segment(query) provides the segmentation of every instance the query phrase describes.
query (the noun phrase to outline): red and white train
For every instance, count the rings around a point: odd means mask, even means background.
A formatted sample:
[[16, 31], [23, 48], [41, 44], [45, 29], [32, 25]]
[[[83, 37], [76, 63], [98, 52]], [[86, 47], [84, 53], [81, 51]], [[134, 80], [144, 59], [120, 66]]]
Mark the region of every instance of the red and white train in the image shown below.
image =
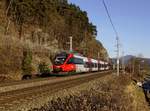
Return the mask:
[[71, 72], [81, 73], [88, 72], [100, 71], [109, 70], [110, 66], [109, 66], [108, 62], [103, 61], [90, 58], [81, 56], [82, 55], [76, 54], [63, 52], [61, 53], [56, 55], [54, 62], [53, 68], [53, 72], [55, 73], [64, 72], [66, 73]]

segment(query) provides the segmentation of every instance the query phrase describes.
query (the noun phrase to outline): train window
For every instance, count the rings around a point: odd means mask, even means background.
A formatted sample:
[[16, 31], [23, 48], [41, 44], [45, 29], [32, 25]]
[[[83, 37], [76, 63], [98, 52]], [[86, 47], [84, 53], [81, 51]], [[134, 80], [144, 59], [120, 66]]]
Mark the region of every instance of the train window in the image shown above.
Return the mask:
[[95, 63], [95, 68], [97, 68], [97, 63]]
[[90, 68], [93, 68], [94, 67], [94, 63], [90, 62], [89, 65]]
[[94, 68], [94, 63], [91, 63], [92, 68]]
[[102, 68], [104, 68], [104, 64], [102, 64]]
[[74, 58], [74, 64], [84, 64], [83, 59], [78, 58]]
[[88, 68], [88, 62], [84, 62], [84, 67], [87, 68]]
[[77, 58], [70, 58], [67, 63], [68, 64], [84, 64], [83, 59]]
[[91, 67], [91, 63], [89, 62], [84, 63], [86, 64], [86, 68], [90, 68]]
[[54, 63], [56, 65], [62, 65], [66, 60], [68, 56], [68, 54], [66, 53], [59, 53], [61, 54], [57, 54], [55, 58]]
[[60, 65], [64, 63], [66, 59], [65, 57], [56, 57], [54, 63], [56, 65]]
[[101, 67], [99, 62], [98, 64], [98, 68], [100, 68]]

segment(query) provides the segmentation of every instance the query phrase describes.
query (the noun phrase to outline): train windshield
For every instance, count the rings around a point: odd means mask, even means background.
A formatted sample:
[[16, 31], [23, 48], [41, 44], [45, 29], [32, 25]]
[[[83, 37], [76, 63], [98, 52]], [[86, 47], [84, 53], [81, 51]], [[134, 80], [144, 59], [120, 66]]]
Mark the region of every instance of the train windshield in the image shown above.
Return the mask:
[[67, 54], [59, 54], [55, 57], [54, 64], [56, 65], [60, 65], [64, 64], [64, 63], [66, 60], [68, 56]]

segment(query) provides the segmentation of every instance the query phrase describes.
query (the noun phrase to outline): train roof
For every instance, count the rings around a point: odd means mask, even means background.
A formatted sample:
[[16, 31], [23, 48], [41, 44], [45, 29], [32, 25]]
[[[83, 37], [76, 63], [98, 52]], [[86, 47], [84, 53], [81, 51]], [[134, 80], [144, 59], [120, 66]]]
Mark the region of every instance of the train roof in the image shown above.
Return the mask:
[[58, 55], [65, 55], [63, 56], [70, 54], [71, 54], [75, 57], [80, 58], [85, 60], [83, 61], [88, 61], [88, 59], [91, 59], [91, 61], [97, 63], [98, 61], [102, 64], [108, 64], [108, 62], [106, 61], [98, 60], [91, 58], [86, 57], [79, 53], [74, 52], [70, 52], [64, 51], [57, 54]]

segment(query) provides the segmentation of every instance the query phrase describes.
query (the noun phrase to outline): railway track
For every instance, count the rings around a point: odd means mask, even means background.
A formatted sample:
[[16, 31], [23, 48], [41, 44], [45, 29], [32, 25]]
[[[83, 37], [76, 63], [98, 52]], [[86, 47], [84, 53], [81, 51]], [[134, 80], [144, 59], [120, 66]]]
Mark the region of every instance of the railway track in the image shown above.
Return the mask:
[[[24, 109], [27, 104], [38, 101], [39, 98], [50, 96], [52, 94], [61, 90], [73, 87], [89, 81], [94, 79], [99, 78], [106, 75], [111, 74], [111, 72], [105, 72], [103, 73], [95, 73], [82, 75], [72, 76], [60, 78], [49, 78], [42, 80], [43, 84], [37, 85], [30, 87], [21, 88], [13, 90], [11, 90], [3, 92], [0, 93], [0, 111], [9, 111], [26, 110]], [[5, 87], [11, 87], [8, 85], [6, 86], [2, 86]], [[15, 86], [17, 84], [13, 84], [12, 87]], [[51, 82], [46, 82], [49, 81]], [[36, 82], [38, 82], [37, 80]], [[28, 84], [30, 84], [29, 82]], [[19, 85], [18, 83], [17, 85]], [[23, 85], [22, 83], [21, 85]]]

